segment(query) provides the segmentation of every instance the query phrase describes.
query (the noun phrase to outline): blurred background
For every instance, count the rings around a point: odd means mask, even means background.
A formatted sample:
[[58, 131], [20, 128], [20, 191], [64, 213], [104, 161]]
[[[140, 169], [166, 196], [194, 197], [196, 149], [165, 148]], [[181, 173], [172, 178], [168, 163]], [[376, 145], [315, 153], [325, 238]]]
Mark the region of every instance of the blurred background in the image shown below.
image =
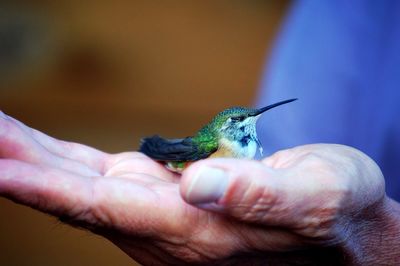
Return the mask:
[[[259, 0], [177, 1], [3, 1], [0, 5], [0, 110], [56, 138], [87, 144], [108, 152], [117, 152], [137, 149], [140, 138], [155, 133], [168, 137], [183, 137], [192, 134], [217, 113], [227, 107], [252, 105], [269, 51], [289, 4], [288, 0], [263, 1]], [[0, 198], [0, 265], [136, 265], [125, 254], [106, 240], [88, 233], [60, 224], [53, 218]]]

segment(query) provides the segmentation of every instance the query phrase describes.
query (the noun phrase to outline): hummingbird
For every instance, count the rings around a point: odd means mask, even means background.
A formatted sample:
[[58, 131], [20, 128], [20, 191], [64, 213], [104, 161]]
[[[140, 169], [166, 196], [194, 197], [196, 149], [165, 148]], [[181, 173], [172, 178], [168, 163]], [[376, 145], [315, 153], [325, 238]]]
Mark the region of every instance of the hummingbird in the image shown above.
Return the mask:
[[184, 138], [172, 139], [163, 138], [157, 135], [142, 138], [139, 150], [151, 158], [164, 164], [171, 171], [180, 173], [190, 164], [201, 159], [221, 157], [245, 158], [252, 159], [256, 155], [257, 147], [262, 156], [263, 149], [256, 132], [256, 123], [262, 113], [278, 106], [297, 100], [298, 99], [290, 99], [275, 103], [259, 109], [240, 107], [234, 107], [226, 109], [218, 114], [207, 124], [200, 129], [196, 135]]

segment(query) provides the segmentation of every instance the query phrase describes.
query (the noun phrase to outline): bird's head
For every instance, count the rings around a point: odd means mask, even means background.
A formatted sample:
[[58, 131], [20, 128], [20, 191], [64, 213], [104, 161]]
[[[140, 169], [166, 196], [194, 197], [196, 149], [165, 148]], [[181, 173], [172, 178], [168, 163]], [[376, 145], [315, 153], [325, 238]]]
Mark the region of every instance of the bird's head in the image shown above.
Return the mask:
[[281, 105], [297, 100], [298, 99], [291, 99], [283, 101], [257, 109], [241, 107], [235, 107], [227, 109], [219, 113], [214, 119], [212, 123], [217, 131], [221, 134], [228, 138], [232, 139], [236, 139], [240, 138], [244, 136], [249, 136], [256, 137], [256, 128], [255, 130], [256, 123], [261, 114], [268, 110]]

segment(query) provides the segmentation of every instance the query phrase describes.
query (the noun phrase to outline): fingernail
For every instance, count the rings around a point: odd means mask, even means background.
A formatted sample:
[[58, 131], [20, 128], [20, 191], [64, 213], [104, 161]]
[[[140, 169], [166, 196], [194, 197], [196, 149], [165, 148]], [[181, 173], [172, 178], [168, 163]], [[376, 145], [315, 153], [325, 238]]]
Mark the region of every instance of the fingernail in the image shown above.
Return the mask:
[[190, 183], [186, 196], [187, 202], [194, 204], [201, 204], [214, 202], [223, 196], [228, 184], [228, 176], [224, 170], [216, 168], [204, 167], [199, 169], [197, 173], [194, 177]]

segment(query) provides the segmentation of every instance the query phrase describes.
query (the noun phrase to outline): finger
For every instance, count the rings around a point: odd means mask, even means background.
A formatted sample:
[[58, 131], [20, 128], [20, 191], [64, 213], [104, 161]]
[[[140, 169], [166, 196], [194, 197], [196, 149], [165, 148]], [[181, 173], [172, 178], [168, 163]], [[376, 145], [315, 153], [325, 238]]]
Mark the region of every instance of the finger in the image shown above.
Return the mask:
[[31, 207], [44, 212], [60, 217], [67, 217], [79, 221], [93, 221], [93, 216], [91, 216], [92, 191], [94, 179], [80, 176], [62, 170], [28, 164], [20, 161], [10, 160], [0, 160], [0, 196], [8, 198], [14, 201]]
[[104, 172], [104, 165], [108, 158], [108, 154], [94, 148], [78, 143], [64, 141], [55, 139], [44, 134], [34, 129], [33, 130], [33, 134], [34, 138], [38, 141], [48, 150], [54, 154], [71, 160], [79, 162], [85, 165], [101, 174], [105, 173]]
[[77, 143], [69, 142], [58, 140], [47, 135], [35, 129], [29, 127], [17, 120], [0, 112], [0, 127], [13, 127], [17, 130], [24, 132], [27, 137], [32, 138], [36, 142], [36, 146], [41, 146], [49, 152], [60, 157], [79, 162], [86, 165], [90, 168], [102, 174], [104, 164], [107, 158], [107, 154], [96, 149]]
[[[149, 230], [149, 225], [143, 220], [156, 221], [161, 221], [163, 205], [159, 201], [159, 195], [154, 191], [155, 184], [147, 183], [140, 184], [124, 178], [112, 178], [84, 177], [57, 169], [29, 164], [20, 161], [10, 160], [0, 160], [0, 195], [14, 201], [60, 218], [62, 221], [81, 226], [95, 231], [105, 227], [123, 231], [130, 229], [134, 232], [138, 229], [142, 234]], [[171, 184], [164, 182], [163, 186], [168, 188]], [[174, 191], [177, 196], [177, 187], [175, 183]], [[164, 199], [164, 204], [168, 201]]]
[[224, 212], [243, 220], [258, 222], [271, 212], [280, 199], [279, 189], [277, 186], [273, 171], [265, 167], [260, 162], [229, 159], [215, 159], [198, 162], [188, 169], [183, 174], [180, 188], [183, 199], [189, 203], [202, 207]]
[[50, 155], [43, 147], [36, 142], [30, 137], [19, 127], [10, 119], [7, 117], [2, 116], [0, 119], [0, 157], [5, 158], [23, 159], [33, 163], [37, 163], [43, 160], [47, 160]]
[[19, 124], [19, 122], [0, 113], [0, 158], [14, 159], [36, 164], [45, 164], [49, 166], [55, 167], [70, 171], [78, 174], [90, 176], [93, 175], [98, 175], [98, 173], [84, 164], [78, 161], [75, 161], [52, 154], [29, 134], [30, 129]]
[[331, 192], [327, 190], [323, 197], [319, 194], [320, 188], [330, 183], [309, 182], [299, 173], [283, 169], [272, 169], [257, 161], [233, 159], [213, 159], [201, 161], [191, 166], [183, 174], [180, 189], [181, 195], [185, 201], [201, 208], [224, 213], [242, 221], [261, 224], [268, 226], [279, 226], [288, 227], [305, 234], [314, 236], [326, 234], [324, 230], [328, 228], [338, 207], [334, 198], [336, 191]]

